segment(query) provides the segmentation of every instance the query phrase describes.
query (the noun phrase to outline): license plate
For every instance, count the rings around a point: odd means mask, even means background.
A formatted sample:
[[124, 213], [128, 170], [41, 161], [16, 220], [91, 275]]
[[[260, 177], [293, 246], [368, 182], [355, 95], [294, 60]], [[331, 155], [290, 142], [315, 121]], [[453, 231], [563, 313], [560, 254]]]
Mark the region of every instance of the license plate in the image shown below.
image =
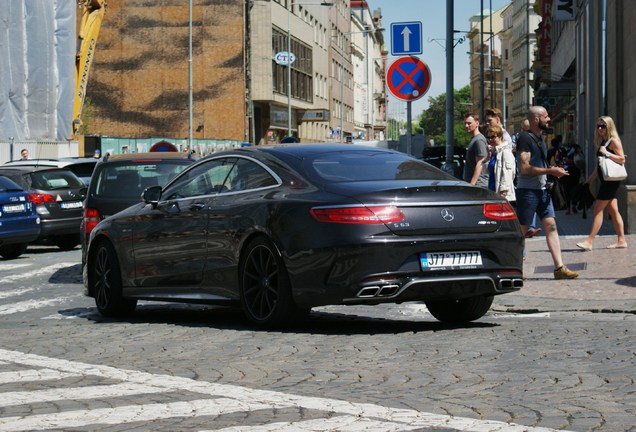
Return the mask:
[[457, 252], [438, 252], [420, 253], [420, 259], [422, 270], [437, 270], [460, 269], [468, 269], [482, 267], [483, 265], [480, 251], [459, 251]]
[[82, 208], [83, 206], [83, 202], [81, 201], [68, 201], [64, 202], [61, 202], [59, 206], [63, 209], [71, 209]]
[[8, 213], [13, 212], [22, 212], [26, 210], [25, 205], [26, 204], [17, 204], [13, 205], [4, 205], [3, 207], [3, 211]]

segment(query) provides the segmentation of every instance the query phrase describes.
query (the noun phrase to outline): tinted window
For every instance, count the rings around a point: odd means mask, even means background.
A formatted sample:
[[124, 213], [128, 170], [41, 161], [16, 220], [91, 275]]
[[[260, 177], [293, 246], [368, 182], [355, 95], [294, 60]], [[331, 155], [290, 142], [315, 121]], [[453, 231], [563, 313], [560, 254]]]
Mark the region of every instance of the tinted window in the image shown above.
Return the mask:
[[76, 189], [84, 187], [84, 183], [74, 174], [70, 171], [66, 170], [53, 170], [49, 171], [38, 171], [30, 173], [29, 178], [30, 176], [31, 188], [48, 191], [62, 189]]
[[246, 159], [239, 159], [227, 179], [225, 185], [229, 191], [237, 191], [262, 188], [265, 187], [277, 185], [277, 181], [272, 177], [270, 173], [261, 166], [254, 162]]
[[330, 182], [405, 180], [433, 180], [454, 179], [454, 178], [423, 162], [399, 153], [381, 152], [369, 152], [353, 151], [322, 154], [309, 158], [306, 162], [306, 168], [315, 174], [321, 179]]
[[148, 187], [165, 184], [189, 165], [189, 161], [173, 161], [163, 160], [158, 162], [104, 164], [102, 165], [92, 186], [95, 195], [110, 198], [139, 198], [143, 190]]
[[182, 175], [179, 179], [165, 190], [162, 195], [162, 199], [173, 199], [212, 194], [227, 190], [225, 184], [229, 174], [236, 163], [236, 158], [223, 158], [210, 160], [200, 164]]
[[0, 192], [20, 191], [24, 190], [21, 187], [11, 180], [3, 176], [0, 176]]

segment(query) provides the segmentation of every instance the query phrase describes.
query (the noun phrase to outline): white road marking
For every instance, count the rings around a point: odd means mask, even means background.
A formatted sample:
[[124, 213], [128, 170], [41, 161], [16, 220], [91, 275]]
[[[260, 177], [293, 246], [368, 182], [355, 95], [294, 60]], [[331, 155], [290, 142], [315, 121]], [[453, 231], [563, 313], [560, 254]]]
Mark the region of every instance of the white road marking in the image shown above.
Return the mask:
[[[327, 427], [330, 421], [344, 423], [342, 430], [350, 432], [371, 429], [380, 432], [429, 427], [441, 427], [476, 432], [557, 432], [552, 429], [517, 425], [496, 421], [480, 420], [421, 412], [414, 410], [383, 407], [378, 405], [315, 397], [298, 396], [274, 391], [250, 389], [232, 385], [212, 383], [167, 375], [155, 375], [148, 373], [58, 359], [0, 349], [0, 362], [10, 362], [25, 366], [55, 370], [65, 373], [84, 375], [122, 381], [128, 384], [131, 391], [150, 389], [155, 393], [186, 391], [209, 396], [208, 399], [162, 404], [142, 404], [102, 409], [69, 411], [58, 413], [16, 417], [0, 417], [0, 430], [7, 432], [55, 428], [83, 427], [94, 424], [124, 424], [132, 422], [172, 418], [217, 415], [226, 413], [291, 408], [324, 411], [326, 419], [322, 419], [322, 425]], [[300, 421], [289, 425], [299, 425], [298, 429], [281, 422], [279, 426], [288, 430], [320, 430], [321, 421], [316, 419], [315, 423]], [[226, 431], [263, 431], [274, 430], [268, 424], [260, 428], [226, 429]], [[69, 389], [82, 399], [84, 394], [77, 394], [78, 389]], [[71, 396], [63, 390], [59, 390], [59, 395]]]
[[419, 426], [391, 423], [350, 416], [338, 416], [322, 419], [315, 419], [296, 422], [279, 422], [256, 426], [255, 425], [230, 427], [221, 429], [214, 430], [198, 431], [201, 432], [288, 432], [311, 431], [322, 432], [327, 431], [350, 432], [373, 431], [396, 432], [414, 430], [421, 428]]
[[263, 404], [246, 404], [234, 399], [219, 398], [217, 399], [207, 399], [161, 404], [149, 404], [111, 408], [104, 408], [89, 410], [81, 410], [50, 414], [43, 414], [26, 417], [16, 417], [0, 418], [0, 429], [4, 432], [13, 432], [57, 428], [63, 429], [83, 427], [94, 424], [103, 424], [116, 425], [137, 422], [145, 422], [162, 419], [183, 417], [216, 416], [236, 412], [243, 412], [253, 410], [270, 409], [270, 406]]
[[0, 263], [0, 271], [14, 270], [17, 269], [30, 266], [33, 264], [29, 263], [8, 263], [4, 262], [6, 263]]
[[11, 297], [16, 297], [25, 294], [29, 292], [34, 291], [34, 288], [22, 288], [24, 289], [19, 289], [11, 291], [6, 291], [0, 292], [0, 299], [10, 298]]
[[60, 269], [64, 268], [78, 264], [77, 262], [69, 262], [67, 263], [59, 263], [34, 270], [16, 274], [4, 277], [0, 279], [0, 285], [6, 283], [14, 282], [25, 279], [29, 279], [35, 276], [52, 273]]
[[[0, 384], [3, 384], [15, 382], [31, 382], [61, 379], [71, 377], [81, 377], [81, 375], [48, 369], [41, 369], [39, 370], [28, 370], [5, 372], [0, 373]], [[0, 362], [0, 364], [8, 364], [5, 362]], [[5, 393], [0, 393], [4, 397]]]
[[34, 299], [18, 302], [13, 303], [5, 305], [0, 305], [0, 315], [6, 315], [18, 313], [53, 305], [67, 302], [71, 299], [78, 297], [76, 296], [70, 296], [68, 297], [59, 297], [47, 299], [34, 300]]

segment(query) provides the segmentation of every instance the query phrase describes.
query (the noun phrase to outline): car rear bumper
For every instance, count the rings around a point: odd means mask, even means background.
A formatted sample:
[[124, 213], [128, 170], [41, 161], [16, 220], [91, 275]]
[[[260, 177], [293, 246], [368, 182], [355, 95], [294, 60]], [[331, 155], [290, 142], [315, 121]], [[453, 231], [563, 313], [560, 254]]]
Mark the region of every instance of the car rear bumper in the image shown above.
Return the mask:
[[[482, 295], [496, 295], [516, 291], [523, 287], [523, 239], [520, 234], [500, 234], [496, 233], [486, 238], [480, 235], [470, 239], [459, 240], [449, 237], [447, 241], [428, 241], [424, 238], [373, 243], [357, 246], [313, 250], [309, 253], [295, 255], [293, 259], [287, 257], [286, 264], [293, 289], [294, 299], [299, 306], [310, 307], [331, 304], [371, 304], [413, 301], [459, 299]], [[480, 251], [484, 265], [468, 268], [436, 270], [425, 270], [420, 264], [420, 252], [450, 252], [456, 251]]]
[[29, 243], [36, 240], [40, 234], [40, 227], [41, 226], [37, 225], [31, 228], [20, 231], [15, 231], [8, 233], [4, 233], [0, 238], [0, 246], [4, 245], [24, 243]]
[[82, 220], [82, 216], [79, 217], [61, 219], [42, 219], [40, 238], [64, 235], [80, 235], [80, 224]]

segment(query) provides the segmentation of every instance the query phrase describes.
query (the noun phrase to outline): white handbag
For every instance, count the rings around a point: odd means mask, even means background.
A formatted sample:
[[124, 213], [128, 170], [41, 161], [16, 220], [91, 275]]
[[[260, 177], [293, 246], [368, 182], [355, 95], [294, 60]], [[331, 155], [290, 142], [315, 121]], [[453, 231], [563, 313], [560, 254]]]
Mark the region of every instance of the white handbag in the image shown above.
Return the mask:
[[603, 177], [604, 181], [621, 181], [627, 178], [627, 173], [624, 165], [615, 162], [607, 156], [599, 156], [598, 160], [598, 164], [601, 170]]

